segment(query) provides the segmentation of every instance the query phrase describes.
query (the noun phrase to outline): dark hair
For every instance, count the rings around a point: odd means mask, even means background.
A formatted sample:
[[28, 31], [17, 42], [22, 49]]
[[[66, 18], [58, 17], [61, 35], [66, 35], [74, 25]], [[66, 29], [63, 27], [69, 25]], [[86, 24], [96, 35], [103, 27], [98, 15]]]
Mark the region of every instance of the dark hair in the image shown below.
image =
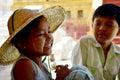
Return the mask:
[[104, 4], [100, 6], [95, 10], [95, 11], [92, 18], [92, 21], [94, 21], [95, 17], [102, 16], [102, 17], [107, 16], [111, 18], [115, 18], [115, 19], [120, 27], [120, 7], [114, 4]]
[[15, 47], [20, 51], [18, 52], [24, 53], [24, 51], [20, 48], [19, 48], [17, 44], [17, 40], [27, 40], [28, 37], [32, 30], [32, 28], [37, 26], [41, 18], [45, 16], [41, 16], [37, 18], [30, 22], [28, 25], [15, 35], [11, 41], [11, 43], [15, 45]]

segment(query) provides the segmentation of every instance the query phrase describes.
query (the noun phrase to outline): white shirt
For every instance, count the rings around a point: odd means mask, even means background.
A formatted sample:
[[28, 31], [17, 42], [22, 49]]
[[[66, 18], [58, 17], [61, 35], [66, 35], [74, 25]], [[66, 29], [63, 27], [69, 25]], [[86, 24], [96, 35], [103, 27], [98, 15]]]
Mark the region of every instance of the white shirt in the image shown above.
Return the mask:
[[120, 70], [120, 46], [119, 48], [116, 44], [112, 43], [112, 44], [109, 51], [108, 50], [108, 54], [106, 60], [105, 59], [104, 52], [101, 46], [93, 36], [89, 35], [81, 37], [80, 41], [77, 44], [72, 52], [72, 63], [73, 67], [75, 65], [81, 65], [79, 66], [83, 65], [87, 67], [88, 67], [88, 68], [91, 72], [95, 78], [95, 80], [115, 80], [117, 75], [118, 75], [119, 72], [120, 74], [119, 68]]

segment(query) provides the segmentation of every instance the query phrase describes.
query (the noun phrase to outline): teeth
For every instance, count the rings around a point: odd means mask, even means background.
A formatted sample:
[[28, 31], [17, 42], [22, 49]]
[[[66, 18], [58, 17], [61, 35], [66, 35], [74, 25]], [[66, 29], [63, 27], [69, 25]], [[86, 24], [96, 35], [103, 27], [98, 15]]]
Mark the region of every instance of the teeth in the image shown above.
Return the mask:
[[47, 47], [51, 47], [51, 45], [46, 45], [48, 46], [44, 46]]
[[51, 47], [52, 45], [52, 43], [48, 43], [44, 46], [47, 47]]

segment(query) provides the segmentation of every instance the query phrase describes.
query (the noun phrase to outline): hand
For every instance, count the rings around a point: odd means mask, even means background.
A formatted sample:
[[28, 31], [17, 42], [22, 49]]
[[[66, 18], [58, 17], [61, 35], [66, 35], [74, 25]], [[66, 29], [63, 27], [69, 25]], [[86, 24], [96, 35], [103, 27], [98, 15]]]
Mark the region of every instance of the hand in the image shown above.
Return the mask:
[[68, 67], [68, 65], [59, 65], [57, 66], [56, 67], [56, 72], [55, 70], [56, 76], [56, 80], [64, 80], [64, 79], [68, 74], [69, 76], [70, 71]]

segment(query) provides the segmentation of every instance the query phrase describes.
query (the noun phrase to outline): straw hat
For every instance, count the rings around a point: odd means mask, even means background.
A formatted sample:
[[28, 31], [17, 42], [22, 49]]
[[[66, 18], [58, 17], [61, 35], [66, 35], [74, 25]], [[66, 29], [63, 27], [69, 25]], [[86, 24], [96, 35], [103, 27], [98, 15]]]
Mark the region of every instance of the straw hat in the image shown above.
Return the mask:
[[42, 11], [41, 12], [35, 11], [28, 9], [19, 9], [14, 12], [10, 17], [8, 21], [8, 28], [10, 36], [9, 37], [1, 47], [0, 50], [0, 64], [3, 65], [7, 65], [12, 63], [17, 60], [20, 56], [20, 53], [19, 52], [14, 45], [11, 44], [11, 39], [20, 31], [27, 25], [32, 21], [38, 17], [44, 15], [47, 19], [47, 20], [50, 25], [50, 30], [53, 32], [62, 24], [65, 18], [65, 10], [60, 6], [56, 6], [49, 8]]

